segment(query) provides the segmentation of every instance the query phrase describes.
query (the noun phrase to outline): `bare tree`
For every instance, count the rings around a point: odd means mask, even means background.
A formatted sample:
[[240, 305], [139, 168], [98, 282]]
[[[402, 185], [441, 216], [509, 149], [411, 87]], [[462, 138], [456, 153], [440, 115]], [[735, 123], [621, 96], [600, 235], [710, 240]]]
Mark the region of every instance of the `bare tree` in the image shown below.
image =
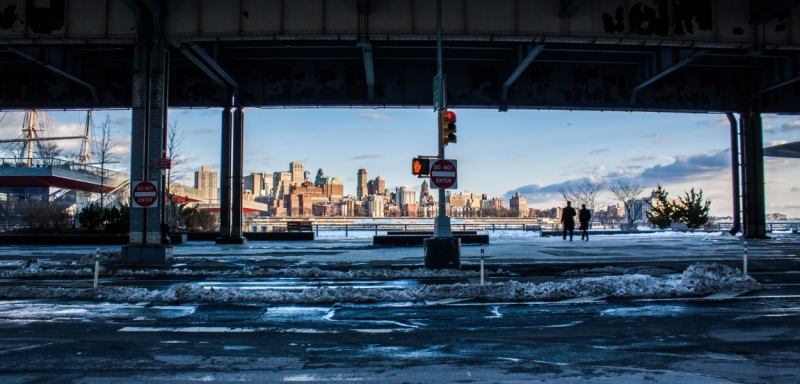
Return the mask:
[[44, 142], [38, 142], [35, 149], [36, 153], [36, 157], [41, 159], [52, 165], [52, 160], [62, 155], [64, 151], [62, 147], [58, 143], [54, 141]]
[[644, 187], [632, 180], [624, 179], [626, 180], [617, 180], [617, 184], [611, 184], [609, 188], [614, 196], [625, 206], [625, 214], [628, 224], [633, 224], [638, 216], [642, 213], [642, 202], [636, 202]]
[[577, 182], [571, 184], [566, 187], [559, 188], [558, 191], [566, 201], [572, 201], [576, 205], [585, 204], [589, 210], [594, 211], [599, 202], [598, 197], [599, 193], [606, 187], [606, 182], [601, 180], [595, 181], [587, 177], [584, 177]]
[[187, 175], [184, 165], [186, 163], [186, 159], [183, 153], [183, 145], [185, 137], [185, 131], [179, 131], [177, 128], [178, 122], [177, 120], [168, 126], [167, 149], [167, 157], [171, 159], [171, 168], [167, 170], [166, 184], [166, 193], [170, 198], [173, 184], [185, 179]]
[[98, 126], [93, 127], [96, 131], [93, 142], [91, 144], [91, 153], [94, 159], [94, 162], [100, 165], [100, 169], [101, 187], [100, 191], [101, 197], [100, 201], [101, 207], [104, 207], [104, 199], [105, 195], [104, 190], [107, 177], [106, 172], [106, 164], [120, 161], [120, 156], [114, 153], [113, 150], [120, 142], [112, 138], [116, 132], [111, 123], [110, 114], [106, 114], [106, 118], [104, 122]]
[[177, 120], [168, 126], [167, 137], [167, 151], [166, 156], [171, 159], [171, 166], [166, 172], [164, 191], [167, 199], [164, 214], [164, 221], [170, 225], [171, 230], [177, 230], [180, 225], [181, 219], [181, 210], [180, 205], [174, 194], [178, 188], [175, 188], [175, 183], [186, 178], [186, 172], [183, 166], [186, 160], [183, 154], [183, 144], [185, 137], [185, 131], [179, 131], [177, 128], [178, 122]]

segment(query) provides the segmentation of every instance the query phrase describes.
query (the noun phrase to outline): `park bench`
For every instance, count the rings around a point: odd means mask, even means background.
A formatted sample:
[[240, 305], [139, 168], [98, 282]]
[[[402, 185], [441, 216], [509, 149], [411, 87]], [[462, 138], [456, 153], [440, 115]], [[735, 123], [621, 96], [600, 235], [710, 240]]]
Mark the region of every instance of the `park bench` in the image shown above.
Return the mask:
[[289, 221], [291, 222], [287, 222], [287, 232], [309, 232], [313, 231], [311, 222]]

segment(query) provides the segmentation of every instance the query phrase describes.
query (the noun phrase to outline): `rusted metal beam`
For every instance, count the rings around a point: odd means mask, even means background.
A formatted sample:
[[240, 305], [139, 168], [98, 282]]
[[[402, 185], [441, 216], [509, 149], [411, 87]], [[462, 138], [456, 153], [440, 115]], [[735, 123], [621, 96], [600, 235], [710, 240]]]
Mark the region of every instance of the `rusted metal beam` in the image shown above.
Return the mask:
[[791, 84], [795, 82], [800, 81], [800, 76], [797, 76], [781, 82], [768, 87], [753, 93], [750, 97], [756, 97], [764, 93], [766, 93], [785, 86]]
[[647, 86], [691, 62], [696, 59], [705, 55], [710, 51], [707, 50], [701, 50], [692, 54], [688, 57], [672, 65], [641, 83], [632, 89], [631, 93], [630, 106], [635, 104], [637, 95], [639, 91]]
[[503, 86], [502, 91], [502, 96], [501, 98], [504, 103], [507, 99], [508, 91], [510, 87], [518, 78], [545, 47], [544, 45], [536, 45], [520, 63], [515, 70], [506, 81]]
[[234, 80], [232, 76], [225, 71], [219, 64], [219, 63], [210, 56], [207, 51], [198, 45], [193, 43], [188, 44], [188, 46], [193, 52], [199, 58], [204, 62], [223, 80], [227, 83], [227, 87], [231, 88], [238, 92], [239, 87], [238, 83]]
[[169, 42], [177, 49], [198, 68], [222, 88], [227, 88], [228, 86], [226, 82], [220, 77], [202, 60], [195, 55], [193, 50], [189, 48], [184, 44], [177, 43], [173, 41]]
[[6, 51], [12, 52], [30, 61], [35, 63], [60, 75], [86, 87], [90, 90], [92, 97], [94, 103], [98, 105], [99, 101], [95, 87], [87, 82], [70, 73], [27, 52], [17, 48], [9, 47], [5, 47]]
[[761, 24], [769, 21], [789, 11], [800, 4], [800, 0], [762, 0], [756, 1], [751, 1], [750, 25], [756, 25]]

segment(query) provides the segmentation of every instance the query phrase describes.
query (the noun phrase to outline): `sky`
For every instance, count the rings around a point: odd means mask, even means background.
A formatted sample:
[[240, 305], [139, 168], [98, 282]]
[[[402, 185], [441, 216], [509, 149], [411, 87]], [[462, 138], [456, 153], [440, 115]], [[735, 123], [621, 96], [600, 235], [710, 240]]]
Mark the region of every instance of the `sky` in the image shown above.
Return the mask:
[[[711, 215], [728, 217], [731, 213], [730, 127], [723, 114], [699, 114], [513, 110], [503, 113], [492, 110], [457, 110], [458, 143], [446, 146], [446, 158], [458, 160], [458, 191], [469, 191], [507, 200], [517, 191], [527, 198], [529, 207], [544, 209], [564, 205], [558, 189], [585, 177], [611, 182], [630, 178], [646, 188], [643, 196], [660, 184], [675, 198], [691, 188], [702, 189], [705, 197], [711, 200]], [[410, 164], [413, 156], [437, 154], [436, 114], [430, 109], [319, 109], [315, 108], [271, 109], [247, 108], [245, 112], [245, 173], [288, 171], [290, 162], [302, 162], [314, 176], [320, 167], [326, 175], [343, 179], [346, 194], [356, 194], [357, 169], [366, 168], [369, 179], [380, 176], [391, 191], [403, 185], [419, 190], [423, 180], [411, 175]], [[170, 109], [169, 119], [186, 136], [181, 149], [187, 185], [193, 185], [192, 173], [205, 164], [218, 171], [220, 163], [220, 109]], [[767, 212], [800, 218], [800, 159], [765, 158]], [[93, 111], [95, 126], [110, 117], [118, 144], [113, 150], [122, 158], [114, 167], [120, 170], [129, 168], [131, 111], [127, 110]], [[764, 146], [800, 140], [800, 116], [764, 115]], [[81, 135], [86, 111], [49, 111], [53, 136]], [[22, 112], [7, 112], [0, 124], [0, 139], [17, 138], [21, 134]], [[67, 151], [79, 148], [80, 140], [69, 140], [61, 144]], [[600, 201], [606, 204], [616, 204], [608, 190], [600, 194]], [[11, 147], [2, 143], [0, 152]]]

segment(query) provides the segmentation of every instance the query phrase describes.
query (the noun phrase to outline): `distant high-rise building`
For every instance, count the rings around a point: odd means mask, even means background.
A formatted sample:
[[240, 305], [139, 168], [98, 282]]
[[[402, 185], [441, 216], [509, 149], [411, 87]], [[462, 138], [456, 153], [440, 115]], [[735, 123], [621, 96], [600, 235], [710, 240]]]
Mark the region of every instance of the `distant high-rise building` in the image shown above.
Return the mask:
[[304, 164], [299, 162], [292, 162], [290, 164], [291, 180], [290, 184], [294, 184], [298, 185], [302, 184], [305, 180], [304, 168]]
[[385, 195], [385, 181], [378, 176], [375, 180], [371, 180], [367, 183], [369, 195]]
[[289, 189], [292, 183], [292, 172], [273, 172], [273, 194], [276, 198], [281, 199], [289, 193]]
[[[254, 196], [261, 196], [271, 193], [270, 188], [266, 188], [268, 183], [271, 188], [273, 175], [270, 173], [252, 173], [249, 175], [244, 177], [244, 189], [252, 191]], [[269, 181], [267, 184], [267, 179]]]
[[429, 185], [426, 180], [424, 180], [421, 186], [421, 191], [419, 203], [421, 205], [426, 205], [426, 204], [430, 199], [431, 198], [430, 194]]
[[316, 177], [314, 181], [314, 185], [319, 186], [323, 184], [324, 184], [324, 178], [325, 178], [323, 170], [320, 168], [317, 173]]
[[416, 202], [416, 191], [408, 188], [405, 186], [403, 186], [398, 189], [396, 196], [398, 208], [399, 206], [402, 212], [404, 205], [415, 204]]
[[195, 172], [195, 178], [194, 187], [202, 191], [205, 199], [209, 201], [214, 200], [218, 200], [217, 194], [218, 184], [218, 173], [211, 170], [211, 166], [205, 165], [202, 166], [200, 171]]
[[518, 191], [510, 200], [510, 209], [518, 212], [521, 217], [526, 217], [528, 212], [527, 211], [527, 206], [526, 199], [521, 196]]
[[358, 169], [357, 186], [357, 199], [361, 200], [368, 194], [367, 183], [367, 173], [366, 169]]
[[367, 215], [370, 217], [384, 217], [384, 213], [385, 197], [378, 195], [371, 195], [368, 202], [367, 207]]

